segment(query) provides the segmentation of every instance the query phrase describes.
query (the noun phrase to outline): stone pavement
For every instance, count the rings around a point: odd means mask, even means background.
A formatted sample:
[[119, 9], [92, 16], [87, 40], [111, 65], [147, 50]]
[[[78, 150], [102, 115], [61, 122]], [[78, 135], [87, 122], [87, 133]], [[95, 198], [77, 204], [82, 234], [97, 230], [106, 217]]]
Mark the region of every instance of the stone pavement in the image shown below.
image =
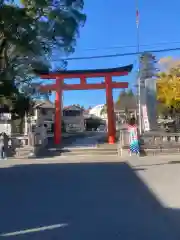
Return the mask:
[[180, 183], [180, 155], [172, 155], [174, 156], [169, 155], [156, 157], [146, 157], [141, 159], [135, 158], [137, 159], [130, 159], [129, 157], [129, 162], [131, 166], [135, 169], [138, 176], [151, 190], [156, 197], [158, 201], [163, 207], [171, 220], [173, 220], [173, 224], [179, 232], [180, 237], [180, 231], [179, 227], [180, 219], [180, 193], [179, 189]]
[[15, 160], [0, 162], [0, 239], [37, 239], [90, 240], [94, 239], [113, 240], [119, 239], [132, 240], [171, 240], [180, 239], [179, 225], [180, 215], [180, 196], [179, 192], [180, 174], [180, 162], [178, 156], [166, 157], [168, 156], [139, 158], [134, 157], [123, 159], [104, 157], [94, 157], [85, 158], [65, 157], [57, 157], [52, 159], [32, 160]]
[[[99, 140], [104, 139], [107, 134], [108, 133], [103, 132], [89, 131], [86, 132], [84, 132], [76, 134], [69, 134], [69, 136], [63, 138], [63, 144], [61, 144], [58, 148], [63, 148], [61, 147], [63, 146], [73, 147], [95, 147]], [[49, 138], [48, 141], [49, 141], [48, 146], [50, 148], [57, 148], [57, 144], [56, 146], [54, 143], [54, 139], [53, 138]]]
[[100, 139], [105, 138], [105, 137], [107, 133], [101, 132], [93, 132], [93, 136], [91, 132], [91, 134], [89, 137], [87, 134], [86, 138], [79, 138], [74, 141], [71, 145], [70, 147], [69, 145], [70, 149], [72, 147], [72, 148], [76, 147], [77, 148], [92, 147], [96, 147], [96, 146], [98, 143]]

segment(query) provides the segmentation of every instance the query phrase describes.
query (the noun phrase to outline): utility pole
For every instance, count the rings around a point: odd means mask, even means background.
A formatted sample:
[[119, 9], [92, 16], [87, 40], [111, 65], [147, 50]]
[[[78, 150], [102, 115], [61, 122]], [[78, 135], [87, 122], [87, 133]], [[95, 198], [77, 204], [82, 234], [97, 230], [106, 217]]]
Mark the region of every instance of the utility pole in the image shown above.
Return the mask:
[[139, 36], [139, 11], [138, 0], [136, 0], [136, 26], [137, 42], [137, 46], [138, 60], [138, 64], [137, 77], [138, 93], [138, 112], [139, 120], [138, 118], [139, 122], [139, 131], [141, 135], [142, 132], [142, 123], [141, 114], [142, 116], [141, 111], [141, 87], [140, 70], [140, 44], [139, 39], [140, 41]]

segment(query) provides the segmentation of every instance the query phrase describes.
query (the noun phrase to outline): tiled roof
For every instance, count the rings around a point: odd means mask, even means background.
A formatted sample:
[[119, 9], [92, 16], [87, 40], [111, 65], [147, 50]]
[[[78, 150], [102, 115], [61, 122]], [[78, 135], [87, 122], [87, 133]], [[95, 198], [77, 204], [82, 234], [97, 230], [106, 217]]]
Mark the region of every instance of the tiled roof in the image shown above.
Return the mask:
[[64, 105], [63, 110], [82, 110], [82, 108], [78, 106], [74, 105], [68, 105], [70, 106], [65, 106]]
[[34, 108], [55, 108], [54, 102], [53, 104], [51, 101], [47, 100], [35, 100]]
[[133, 67], [133, 65], [131, 64], [129, 65], [115, 68], [103, 69], [97, 69], [81, 70], [68, 70], [51, 72], [44, 70], [43, 71], [36, 69], [34, 69], [34, 72], [39, 75], [49, 74], [54, 73], [59, 73], [65, 75], [72, 74], [70, 75], [75, 74], [84, 74], [82, 75], [86, 74], [97, 73], [102, 72], [100, 73], [122, 72], [131, 72], [131, 71]]

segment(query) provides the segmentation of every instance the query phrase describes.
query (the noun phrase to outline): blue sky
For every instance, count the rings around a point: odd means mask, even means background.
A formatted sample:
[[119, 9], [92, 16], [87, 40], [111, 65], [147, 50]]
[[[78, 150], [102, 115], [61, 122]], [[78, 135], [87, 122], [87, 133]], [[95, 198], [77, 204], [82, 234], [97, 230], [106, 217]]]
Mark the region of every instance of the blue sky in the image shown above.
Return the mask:
[[[84, 11], [87, 16], [87, 20], [85, 26], [80, 31], [80, 36], [77, 40], [77, 45], [75, 53], [70, 57], [90, 56], [94, 55], [118, 53], [131, 52], [136, 51], [136, 48], [131, 47], [116, 49], [107, 49], [108, 47], [119, 46], [135, 46], [137, 42], [136, 33], [136, 0], [128, 0], [124, 1], [116, 0], [84, 0], [85, 4]], [[140, 45], [152, 45], [148, 47], [141, 47], [141, 50], [148, 49], [158, 49], [176, 47], [180, 47], [180, 12], [179, 14], [180, 4], [179, 0], [168, 1], [160, 0], [153, 0], [149, 1], [139, 0], [140, 26], [139, 24], [140, 34]], [[128, 56], [124, 57], [108, 58], [84, 60], [73, 60], [68, 62], [68, 69], [81, 69], [104, 68], [108, 68], [121, 66], [133, 63], [135, 66], [131, 74], [127, 77], [122, 77], [118, 79], [125, 82], [127, 79], [131, 87], [135, 84], [137, 61], [137, 56]], [[68, 91], [64, 92], [64, 105], [69, 105], [74, 103], [82, 105], [86, 107], [95, 105], [105, 103], [105, 90], [97, 90], [95, 91]], [[157, 59], [164, 56], [168, 56], [172, 55], [178, 57], [180, 53], [178, 52], [165, 52], [160, 54], [156, 54]], [[115, 90], [113, 94], [115, 101], [120, 91], [121, 90]], [[166, 45], [155, 45], [155, 43], [160, 43], [165, 41]], [[93, 48], [98, 50], [88, 50]], [[179, 41], [179, 43], [172, 43]]]

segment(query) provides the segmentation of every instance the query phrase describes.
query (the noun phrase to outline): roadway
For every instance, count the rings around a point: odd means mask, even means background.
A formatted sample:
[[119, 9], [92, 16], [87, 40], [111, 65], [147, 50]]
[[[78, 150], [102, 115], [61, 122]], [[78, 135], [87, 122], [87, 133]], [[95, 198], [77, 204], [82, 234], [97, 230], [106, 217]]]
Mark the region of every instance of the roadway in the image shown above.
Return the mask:
[[49, 240], [72, 240], [76, 239], [81, 240], [103, 239], [104, 240], [145, 240], [176, 240], [180, 239], [179, 221], [180, 196], [179, 192], [180, 172], [179, 155], [177, 158], [178, 164], [170, 164], [166, 161], [156, 157], [152, 158], [138, 159], [132, 157], [132, 161], [126, 161], [129, 159], [117, 159], [111, 157], [105, 161], [105, 157], [81, 158], [73, 156], [64, 159], [63, 163], [61, 156], [54, 161], [50, 160], [22, 160], [19, 162], [15, 160], [1, 161], [0, 164], [0, 239], [25, 240], [34, 240], [38, 239]]

